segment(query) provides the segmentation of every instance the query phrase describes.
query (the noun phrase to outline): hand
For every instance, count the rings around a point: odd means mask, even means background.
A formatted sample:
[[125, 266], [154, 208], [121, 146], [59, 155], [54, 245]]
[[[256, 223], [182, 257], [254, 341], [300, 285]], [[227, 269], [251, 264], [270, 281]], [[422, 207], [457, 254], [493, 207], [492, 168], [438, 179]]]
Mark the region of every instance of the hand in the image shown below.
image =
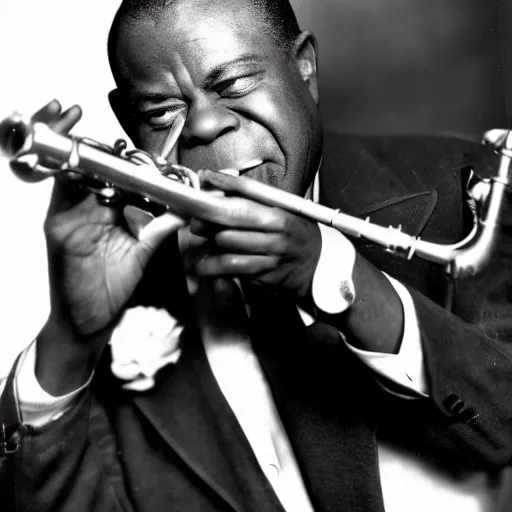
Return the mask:
[[[231, 202], [230, 212], [219, 226], [194, 220], [191, 229], [192, 233], [205, 239], [203, 245], [196, 243], [196, 253], [205, 255], [195, 265], [195, 273], [199, 276], [235, 276], [252, 280], [257, 283], [275, 286], [290, 293], [299, 300], [310, 298], [312, 280], [321, 251], [321, 235], [317, 224], [282, 209], [268, 206], [241, 197], [227, 197], [226, 200]], [[232, 194], [237, 192], [237, 178], [210, 171], [201, 171], [200, 176], [203, 188], [208, 187]]]
[[[197, 275], [212, 276], [230, 275], [248, 278], [260, 283], [275, 285], [294, 294], [298, 305], [310, 300], [312, 281], [321, 251], [321, 237], [318, 225], [284, 210], [270, 207], [239, 197], [227, 197], [231, 204], [221, 227], [193, 221], [192, 232], [206, 239], [201, 250], [199, 238], [195, 240], [195, 255], [207, 254], [206, 258], [200, 259], [195, 266]], [[350, 336], [351, 343], [365, 350], [377, 352], [397, 353], [401, 342], [404, 324], [404, 319], [402, 303], [396, 291], [384, 274], [357, 252], [352, 276], [356, 292], [356, 301], [344, 314], [324, 315], [322, 320]], [[202, 186], [222, 190], [227, 196], [238, 194], [237, 178], [210, 171], [203, 171], [200, 175]]]
[[[45, 339], [45, 347], [40, 349], [40, 354], [52, 347], [52, 356], [66, 360], [71, 359], [72, 346], [89, 345], [78, 350], [93, 365], [103, 349], [106, 339], [98, 336], [113, 323], [130, 297], [141, 278], [148, 260], [162, 240], [185, 223], [179, 218], [168, 214], [166, 227], [139, 241], [124, 229], [122, 212], [97, 203], [96, 197], [69, 181], [56, 179], [45, 227], [48, 254], [51, 297], [51, 312], [49, 321], [42, 334]], [[81, 117], [81, 110], [77, 105], [62, 113], [59, 102], [53, 101], [35, 114], [32, 120], [45, 122], [58, 133], [67, 134]]]

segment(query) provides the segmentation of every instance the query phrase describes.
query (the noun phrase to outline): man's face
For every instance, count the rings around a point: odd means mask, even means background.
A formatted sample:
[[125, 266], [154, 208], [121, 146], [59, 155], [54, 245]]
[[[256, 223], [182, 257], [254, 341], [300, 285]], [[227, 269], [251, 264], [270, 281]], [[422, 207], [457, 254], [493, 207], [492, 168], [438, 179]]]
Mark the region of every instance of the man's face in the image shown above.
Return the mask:
[[315, 94], [305, 74], [312, 69], [315, 73], [314, 52], [286, 52], [278, 46], [265, 29], [263, 22], [257, 20], [247, 0], [184, 0], [167, 9], [158, 19], [145, 16], [142, 20], [123, 22], [117, 52], [118, 67], [122, 79], [119, 85], [133, 114], [127, 130], [137, 146], [159, 157], [176, 116], [186, 114], [186, 121], [179, 142], [179, 163], [193, 169], [236, 169], [250, 177], [297, 194], [304, 194], [317, 168], [321, 152], [320, 124]]

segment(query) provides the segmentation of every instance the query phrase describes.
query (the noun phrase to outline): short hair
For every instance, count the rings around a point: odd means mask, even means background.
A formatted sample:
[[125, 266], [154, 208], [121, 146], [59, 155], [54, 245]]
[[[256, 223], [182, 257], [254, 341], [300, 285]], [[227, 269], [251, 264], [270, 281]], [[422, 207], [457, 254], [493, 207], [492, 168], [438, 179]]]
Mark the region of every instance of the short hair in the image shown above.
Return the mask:
[[[289, 0], [248, 0], [249, 4], [254, 8], [268, 29], [268, 33], [279, 47], [288, 50], [292, 47], [293, 43], [299, 34], [300, 30], [295, 14]], [[115, 62], [117, 42], [121, 23], [126, 17], [136, 20], [146, 16], [156, 17], [161, 14], [163, 10], [182, 0], [123, 0], [113, 20], [108, 37], [108, 57], [114, 77], [117, 81], [116, 66]]]

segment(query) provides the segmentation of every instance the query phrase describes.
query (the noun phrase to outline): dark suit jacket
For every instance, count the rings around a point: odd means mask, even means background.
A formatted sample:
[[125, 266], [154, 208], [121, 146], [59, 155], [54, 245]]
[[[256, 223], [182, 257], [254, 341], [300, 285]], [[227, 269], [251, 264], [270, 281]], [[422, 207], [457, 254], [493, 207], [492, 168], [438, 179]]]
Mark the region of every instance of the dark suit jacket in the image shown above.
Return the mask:
[[[377, 460], [376, 433], [449, 470], [484, 470], [492, 472], [508, 464], [512, 455], [512, 305], [510, 301], [512, 263], [506, 230], [489, 267], [481, 275], [458, 282], [451, 292], [442, 267], [414, 258], [408, 261], [356, 239], [357, 248], [373, 263], [408, 286], [417, 310], [432, 399], [412, 401], [398, 399], [376, 383], [371, 372], [346, 350], [334, 328], [320, 321], [305, 329], [292, 302], [270, 292], [252, 294], [252, 337], [316, 511], [383, 512], [383, 506]], [[22, 425], [11, 376], [0, 405], [0, 422], [4, 427], [0, 472], [2, 507], [9, 503], [12, 510], [116, 511], [283, 511], [213, 377], [189, 313], [184, 290], [161, 274], [151, 276], [165, 247], [156, 257], [136, 295], [165, 306], [189, 325], [184, 334], [182, 359], [159, 373], [156, 388], [145, 393], [123, 392], [108, 370], [108, 359], [97, 371], [93, 384], [69, 413], [42, 429]], [[497, 158], [476, 144], [435, 138], [409, 137], [391, 139], [327, 136], [321, 178], [321, 202], [384, 225], [400, 225], [410, 234], [446, 244], [461, 239], [469, 229], [460, 169], [469, 164], [484, 176], [495, 173]], [[442, 307], [446, 293], [453, 293], [450, 310]]]

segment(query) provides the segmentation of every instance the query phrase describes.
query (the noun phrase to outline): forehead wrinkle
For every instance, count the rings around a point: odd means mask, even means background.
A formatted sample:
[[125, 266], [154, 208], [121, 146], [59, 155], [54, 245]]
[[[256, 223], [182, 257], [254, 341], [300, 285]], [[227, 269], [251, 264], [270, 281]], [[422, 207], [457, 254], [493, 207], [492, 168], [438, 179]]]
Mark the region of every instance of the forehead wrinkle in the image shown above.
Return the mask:
[[[223, 53], [233, 48], [233, 40], [229, 30], [219, 30], [218, 21], [225, 22], [216, 12], [214, 17], [204, 17], [204, 13], [200, 14], [194, 13], [184, 25], [179, 22], [180, 18], [187, 17], [187, 12], [183, 5], [179, 4], [174, 16], [172, 6], [163, 17], [153, 20], [155, 28], [167, 32], [166, 27], [171, 23], [174, 28], [182, 26], [174, 35], [174, 48], [170, 53], [170, 59], [174, 63], [172, 73], [177, 85], [181, 90], [186, 89], [190, 94], [196, 86], [193, 78], [198, 70], [192, 62], [185, 62], [179, 50], [180, 45], [192, 47], [206, 43], [208, 47], [208, 54], [199, 67], [205, 74], [209, 74], [207, 70], [207, 61], [216, 53]], [[161, 52], [165, 54], [170, 47], [168, 38], [164, 37], [156, 43]], [[197, 32], [191, 35], [188, 29], [193, 24]], [[236, 29], [236, 24], [227, 22], [226, 26]], [[212, 46], [212, 41], [217, 43]], [[168, 17], [172, 17], [171, 22]]]
[[175, 72], [171, 74], [173, 74], [177, 84], [180, 90], [184, 92], [188, 91], [190, 93], [195, 87], [194, 82], [190, 73], [180, 54], [176, 50], [172, 55], [172, 59], [175, 64]]

